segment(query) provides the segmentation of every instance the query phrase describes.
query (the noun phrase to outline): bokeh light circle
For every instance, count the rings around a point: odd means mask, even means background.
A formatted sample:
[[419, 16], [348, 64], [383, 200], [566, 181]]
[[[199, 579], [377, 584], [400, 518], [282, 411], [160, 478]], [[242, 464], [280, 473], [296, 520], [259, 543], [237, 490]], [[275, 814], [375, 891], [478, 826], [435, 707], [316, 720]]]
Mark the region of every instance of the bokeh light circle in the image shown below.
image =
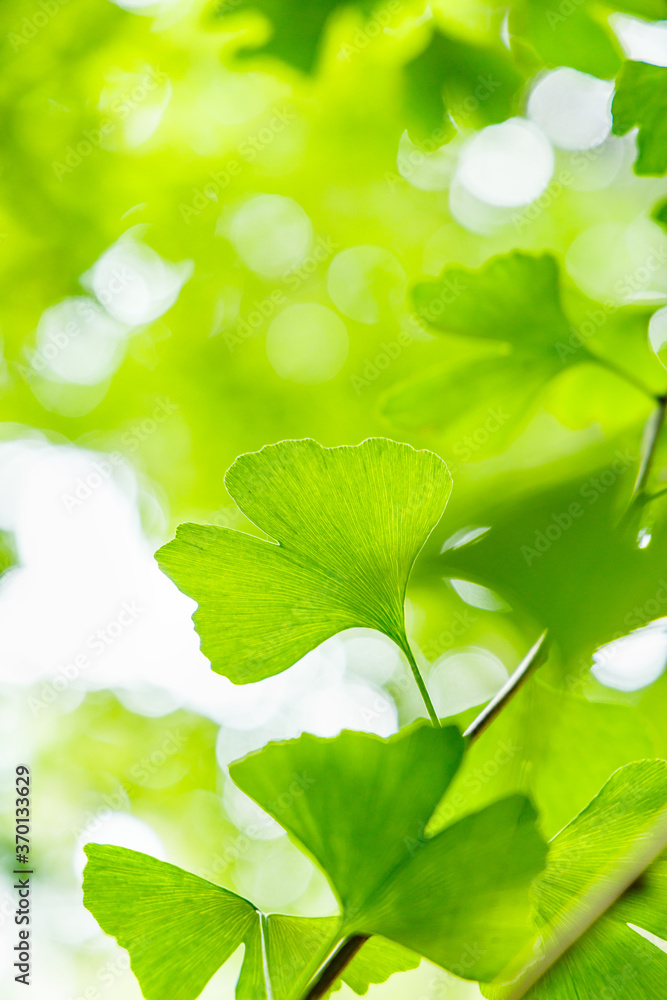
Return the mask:
[[335, 376], [341, 369], [347, 357], [349, 346], [348, 334], [344, 324], [334, 311], [325, 306], [313, 303], [290, 305], [274, 319], [268, 331], [266, 345], [267, 356], [273, 368], [282, 378], [299, 383], [315, 384], [327, 381]]
[[340, 252], [334, 257], [328, 271], [327, 284], [330, 297], [340, 312], [352, 319], [365, 324], [373, 324], [379, 321], [383, 312], [387, 307], [396, 308], [401, 305], [405, 296], [406, 282], [405, 271], [394, 255], [384, 248], [370, 245], [360, 245]]
[[262, 194], [254, 197], [242, 204], [235, 213], [231, 223], [229, 236], [236, 253], [249, 268], [265, 278], [279, 277], [301, 264], [309, 251], [313, 235], [311, 223], [304, 209], [292, 198], [273, 194]]
[[489, 126], [479, 131], [466, 142], [461, 151], [456, 178], [472, 195], [492, 205], [512, 207], [529, 204], [543, 192], [551, 180], [554, 168], [554, 155], [552, 147], [545, 135], [534, 123], [520, 118], [512, 118], [501, 124]]
[[613, 93], [613, 83], [566, 67], [562, 67], [544, 75], [536, 84], [529, 97], [527, 113], [530, 120], [535, 123], [557, 147], [567, 150], [584, 150], [597, 146], [606, 139], [610, 132], [612, 123], [611, 104]]

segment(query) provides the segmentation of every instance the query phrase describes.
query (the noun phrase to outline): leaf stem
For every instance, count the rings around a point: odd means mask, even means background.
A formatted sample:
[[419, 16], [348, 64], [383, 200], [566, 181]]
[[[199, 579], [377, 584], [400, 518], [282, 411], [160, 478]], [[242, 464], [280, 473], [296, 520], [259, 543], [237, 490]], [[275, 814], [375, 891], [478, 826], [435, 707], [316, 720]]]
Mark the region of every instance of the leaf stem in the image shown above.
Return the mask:
[[319, 1000], [327, 994], [345, 969], [368, 939], [370, 935], [352, 935], [344, 940], [309, 986], [303, 1000]]
[[633, 498], [645, 490], [654, 461], [658, 441], [663, 424], [667, 407], [667, 396], [661, 396], [656, 398], [657, 405], [646, 424], [645, 440], [641, 462], [633, 492]]
[[549, 641], [545, 630], [498, 693], [476, 718], [463, 734], [469, 744], [479, 737], [500, 713], [514, 696], [522, 685], [547, 658], [549, 650]]
[[[463, 734], [469, 744], [480, 735], [497, 716], [520, 687], [547, 658], [549, 645], [546, 629], [524, 658], [498, 694]], [[321, 1000], [331, 989], [344, 970], [370, 936], [358, 934], [345, 938], [334, 952], [327, 958], [306, 989], [301, 1000]], [[440, 727], [440, 723], [407, 639], [400, 643], [408, 659], [414, 676], [434, 726]]]
[[407, 638], [406, 637], [400, 645], [407, 658], [413, 675], [423, 700], [433, 726], [437, 728], [441, 727], [440, 721], [431, 699], [425, 683], [413, 654]]
[[599, 355], [591, 351], [587, 351], [588, 358], [593, 361], [625, 381], [651, 400], [656, 400], [656, 393], [644, 382], [632, 373], [627, 371], [608, 358]]

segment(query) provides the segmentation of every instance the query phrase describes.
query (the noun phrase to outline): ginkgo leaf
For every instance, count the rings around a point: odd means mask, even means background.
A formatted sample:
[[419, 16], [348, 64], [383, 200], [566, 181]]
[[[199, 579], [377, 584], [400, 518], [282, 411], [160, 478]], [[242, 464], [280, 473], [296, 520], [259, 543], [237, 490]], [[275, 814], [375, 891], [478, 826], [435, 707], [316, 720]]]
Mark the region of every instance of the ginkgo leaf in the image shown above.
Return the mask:
[[510, 10], [509, 33], [530, 44], [547, 67], [568, 66], [580, 71], [604, 78], [612, 78], [621, 66], [622, 52], [613, 33], [597, 9], [585, 0], [569, 5], [558, 4], [551, 0], [515, 0]]
[[452, 122], [470, 128], [503, 121], [516, 112], [523, 85], [523, 77], [499, 39], [496, 47], [475, 45], [460, 38], [455, 38], [436, 28], [424, 50], [405, 66], [405, 96], [409, 135], [416, 144], [431, 150], [457, 134]]
[[478, 338], [504, 341], [516, 347], [550, 347], [560, 338], [567, 338], [571, 330], [560, 301], [558, 264], [550, 254], [531, 255], [516, 251], [492, 258], [477, 270], [452, 265], [447, 267], [437, 280], [418, 284], [414, 290], [414, 302], [419, 316], [435, 328]]
[[[340, 936], [380, 934], [467, 978], [489, 980], [525, 942], [530, 920], [530, 881], [543, 866], [545, 846], [535, 828], [535, 812], [526, 798], [512, 795], [464, 818], [433, 837], [424, 836], [425, 827], [456, 772], [463, 754], [464, 740], [454, 726], [442, 730], [420, 724], [387, 739], [360, 732], [344, 732], [331, 741], [307, 735], [287, 743], [274, 743], [230, 766], [230, 775], [237, 785], [274, 817], [313, 859], [327, 877], [341, 907]], [[280, 793], [292, 785], [295, 773], [305, 776], [298, 795]]]
[[239, 684], [257, 680], [286, 669], [331, 635], [357, 625], [383, 631], [410, 655], [404, 625], [404, 594], [410, 570], [421, 547], [443, 512], [451, 490], [451, 478], [443, 461], [432, 453], [377, 437], [356, 446], [324, 448], [312, 440], [286, 441], [240, 457], [227, 473], [224, 483], [241, 510], [271, 538], [267, 540], [227, 528], [195, 524], [180, 525], [175, 539], [156, 553], [160, 566], [199, 606], [193, 618], [205, 653], [215, 670]]
[[[325, 952], [337, 938], [339, 918], [309, 918], [261, 913], [253, 904], [233, 892], [172, 865], [136, 851], [92, 843], [85, 847], [89, 860], [84, 873], [84, 902], [105, 932], [113, 936], [130, 954], [131, 967], [147, 1000], [195, 1000], [210, 979], [242, 943], [245, 947], [243, 964], [236, 991], [236, 1000], [289, 1000], [298, 976], [316, 969], [324, 946]], [[394, 943], [378, 938], [343, 971], [341, 978], [358, 994], [365, 993], [371, 983], [382, 983], [395, 972], [416, 968], [420, 958]]]
[[391, 390], [383, 402], [383, 412], [401, 427], [456, 425], [463, 419], [474, 429], [488, 422], [487, 435], [498, 448], [506, 438], [516, 433], [537, 407], [542, 389], [569, 364], [583, 361], [590, 357], [584, 349], [574, 352], [568, 349], [572, 331], [560, 301], [558, 266], [551, 255], [534, 256], [515, 252], [490, 260], [478, 270], [449, 265], [437, 280], [420, 284], [414, 289], [414, 301], [419, 317], [436, 330], [509, 345], [510, 353], [498, 357], [482, 358], [454, 368], [450, 366], [429, 372]]
[[[257, 51], [264, 55], [276, 57], [304, 72], [311, 73], [315, 70], [321, 47], [322, 39], [328, 20], [334, 12], [351, 4], [342, 0], [314, 0], [306, 5], [294, 0], [235, 0], [234, 4], [220, 6], [221, 16], [242, 11], [257, 11], [266, 16], [270, 23], [270, 37]], [[354, 5], [369, 18], [378, 5], [377, 0], [355, 0]]]
[[667, 760], [646, 760], [633, 763], [615, 772], [595, 798], [551, 842], [547, 868], [534, 884], [543, 958], [539, 965], [533, 953], [523, 973], [508, 979], [508, 985], [484, 988], [485, 995], [498, 1000], [525, 996], [526, 1000], [578, 1000], [582, 997], [623, 996], [624, 1000], [644, 1000], [662, 995], [667, 977], [667, 953], [637, 933], [636, 927], [662, 938], [667, 937], [667, 854], [662, 850], [667, 844]]
[[638, 154], [634, 171], [641, 175], [660, 175], [667, 171], [667, 67], [629, 61], [625, 63], [616, 83], [616, 92], [612, 103], [613, 133], [622, 137], [633, 127], [638, 126], [637, 144]]
[[[500, 795], [523, 793], [531, 798], [539, 812], [541, 831], [551, 837], [585, 806], [611, 773], [632, 761], [655, 755], [656, 751], [648, 726], [635, 707], [594, 702], [548, 686], [539, 680], [521, 690], [490, 727], [469, 749], [448, 798], [442, 803], [442, 819], [433, 830], [472, 809], [484, 806]], [[578, 676], [577, 681], [581, 688], [586, 683]]]

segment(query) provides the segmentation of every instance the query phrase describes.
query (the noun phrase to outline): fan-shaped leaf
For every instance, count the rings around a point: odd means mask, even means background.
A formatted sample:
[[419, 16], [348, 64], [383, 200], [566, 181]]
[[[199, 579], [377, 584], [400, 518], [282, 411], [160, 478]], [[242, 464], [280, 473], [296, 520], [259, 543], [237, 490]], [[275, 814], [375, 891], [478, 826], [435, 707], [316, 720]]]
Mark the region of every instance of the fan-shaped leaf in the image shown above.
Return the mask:
[[424, 542], [442, 514], [452, 485], [445, 463], [434, 454], [378, 437], [354, 447], [324, 448], [312, 440], [286, 441], [240, 457], [226, 474], [226, 486], [242, 511], [274, 541], [225, 528], [195, 524], [180, 525], [176, 538], [157, 553], [159, 564], [200, 607], [193, 617], [205, 652], [215, 670], [243, 684], [284, 670], [333, 634], [357, 626], [378, 629], [408, 650], [404, 626], [404, 594], [411, 567]]
[[[88, 844], [86, 850], [89, 860], [84, 873], [84, 902], [104, 930], [129, 951], [132, 969], [147, 1000], [194, 1000], [214, 974], [242, 943], [245, 947], [244, 960], [236, 991], [236, 1000], [288, 1000], [297, 977], [318, 964], [338, 940], [339, 918], [306, 918], [277, 914], [265, 915], [241, 896], [181, 869], [144, 854], [115, 846]], [[420, 959], [394, 943], [377, 938], [346, 968], [341, 977], [357, 994], [364, 994], [371, 983], [382, 983], [395, 972], [415, 968]]]
[[639, 127], [637, 139], [638, 155], [634, 172], [643, 175], [662, 175], [667, 169], [667, 67], [652, 65], [640, 62], [626, 62], [617, 80], [616, 92], [612, 105], [614, 135], [624, 135], [635, 126]]
[[[277, 820], [312, 857], [326, 875], [340, 903], [342, 914], [341, 935], [381, 934], [468, 978], [491, 979], [525, 940], [529, 921], [529, 884], [544, 861], [544, 845], [536, 831], [534, 810], [523, 796], [509, 797], [457, 822], [434, 837], [424, 836], [425, 827], [459, 766], [465, 742], [456, 729], [419, 725], [386, 740], [364, 733], [345, 732], [332, 741], [306, 735], [288, 743], [274, 743], [230, 766], [231, 778]], [[278, 790], [290, 787], [296, 773], [305, 777], [300, 794], [279, 796]]]
[[[667, 853], [654, 858], [667, 844], [667, 761], [638, 761], [615, 772], [593, 801], [551, 842], [548, 866], [536, 883], [537, 909], [542, 926], [543, 950], [547, 957], [552, 949], [558, 954], [560, 942], [572, 935], [576, 940], [525, 992], [522, 987], [523, 975], [510, 985], [484, 990], [494, 1000], [524, 996], [529, 1000], [578, 1000], [583, 996], [623, 996], [625, 1000], [640, 1000], [661, 995], [667, 976], [667, 954], [634, 931], [633, 926], [667, 938]], [[632, 872], [633, 883], [623, 891], [626, 872]], [[536, 975], [526, 968], [527, 984]], [[642, 872], [641, 858], [646, 857], [646, 866]]]

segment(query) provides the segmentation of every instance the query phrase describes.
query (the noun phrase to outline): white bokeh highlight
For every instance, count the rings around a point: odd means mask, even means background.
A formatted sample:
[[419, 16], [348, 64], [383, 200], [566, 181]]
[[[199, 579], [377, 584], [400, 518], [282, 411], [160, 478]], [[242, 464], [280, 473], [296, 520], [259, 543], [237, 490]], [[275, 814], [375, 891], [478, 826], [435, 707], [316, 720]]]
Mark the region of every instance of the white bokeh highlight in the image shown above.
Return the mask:
[[562, 67], [545, 74], [539, 79], [530, 94], [527, 111], [529, 119], [539, 127], [555, 146], [565, 150], [584, 150], [597, 146], [609, 136], [612, 127], [611, 104], [613, 93], [613, 82], [599, 79], [566, 67]]
[[193, 275], [194, 265], [190, 259], [173, 264], [137, 238], [143, 227], [127, 232], [106, 250], [87, 273], [82, 276], [82, 282], [95, 296], [112, 318], [131, 327], [136, 327], [156, 320], [171, 308], [176, 301], [184, 284]]
[[265, 278], [279, 278], [303, 262], [309, 251], [313, 240], [313, 231], [309, 217], [300, 205], [292, 198], [275, 194], [261, 194], [247, 200], [237, 209], [228, 225], [228, 235], [235, 251], [248, 268]]
[[541, 130], [533, 122], [517, 117], [498, 125], [491, 125], [481, 130], [468, 139], [462, 148], [455, 177], [459, 183], [476, 198], [495, 206], [516, 207], [531, 203], [545, 190], [552, 178], [554, 167], [554, 154], [550, 142]]
[[599, 648], [594, 654], [591, 672], [600, 683], [608, 687], [624, 692], [632, 692], [640, 690], [655, 682], [664, 672], [667, 662], [667, 618], [661, 618]]

